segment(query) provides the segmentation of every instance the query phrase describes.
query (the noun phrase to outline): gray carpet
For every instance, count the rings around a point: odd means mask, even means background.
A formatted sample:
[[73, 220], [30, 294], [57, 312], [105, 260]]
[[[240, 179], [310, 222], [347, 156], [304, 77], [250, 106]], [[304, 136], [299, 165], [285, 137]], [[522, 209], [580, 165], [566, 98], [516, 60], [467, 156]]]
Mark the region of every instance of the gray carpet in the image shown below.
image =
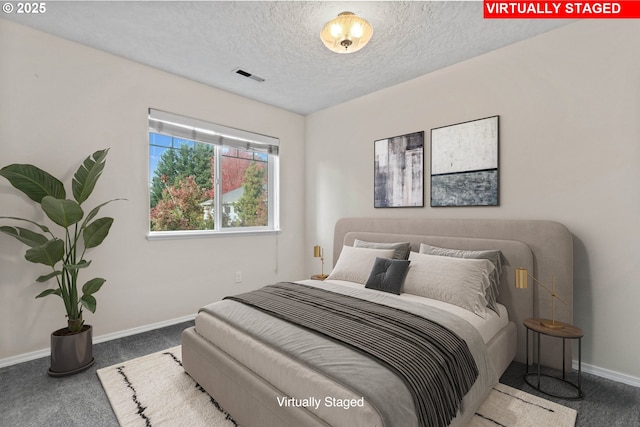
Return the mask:
[[[634, 387], [588, 374], [582, 373], [582, 389], [586, 397], [581, 400], [569, 400], [552, 398], [535, 390], [524, 382], [523, 377], [525, 365], [514, 361], [500, 379], [502, 383], [577, 410], [578, 411], [576, 426], [581, 427], [640, 427], [640, 388]], [[542, 388], [555, 394], [570, 395], [575, 394], [575, 389], [563, 386], [556, 382], [543, 379]], [[552, 374], [557, 376], [562, 374], [551, 370], [542, 370], [543, 373]], [[576, 384], [577, 374], [573, 373], [567, 378]], [[536, 381], [529, 378], [532, 383], [536, 385]]]
[[[180, 332], [194, 323], [187, 322], [154, 331], [94, 345], [95, 365], [85, 372], [66, 378], [52, 378], [47, 375], [49, 364], [48, 357], [0, 369], [0, 427], [58, 427], [117, 426], [118, 424], [96, 374], [97, 369], [180, 344]], [[578, 412], [577, 427], [603, 426], [640, 427], [640, 389], [600, 378], [592, 375], [583, 374], [583, 389], [586, 396], [584, 400], [574, 401], [551, 399], [563, 405], [575, 408]], [[505, 384], [547, 398], [526, 385], [522, 379], [524, 365], [514, 362], [500, 380]]]

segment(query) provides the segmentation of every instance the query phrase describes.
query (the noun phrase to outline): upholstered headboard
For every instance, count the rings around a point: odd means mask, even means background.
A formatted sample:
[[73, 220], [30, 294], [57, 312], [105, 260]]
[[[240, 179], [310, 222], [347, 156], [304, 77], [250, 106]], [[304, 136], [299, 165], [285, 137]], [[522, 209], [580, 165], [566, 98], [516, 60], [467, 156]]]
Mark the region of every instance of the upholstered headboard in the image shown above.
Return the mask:
[[[514, 268], [519, 267], [528, 268], [530, 273], [544, 283], [551, 283], [551, 276], [555, 276], [556, 292], [567, 302], [568, 306], [560, 305], [556, 307], [556, 319], [572, 324], [573, 312], [573, 247], [571, 234], [565, 226], [554, 221], [523, 220], [428, 219], [424, 218], [342, 218], [336, 224], [334, 234], [333, 261], [334, 266], [344, 244], [352, 246], [355, 239], [382, 242], [411, 242], [413, 251], [418, 251], [421, 242], [437, 246], [468, 250], [497, 249], [501, 250], [507, 261], [501, 280], [499, 301], [507, 307], [510, 318], [516, 324], [518, 335], [517, 361], [525, 362], [525, 330], [522, 321], [530, 317], [551, 317], [551, 296], [533, 284], [527, 289], [515, 289]], [[542, 363], [548, 366], [561, 367], [562, 349], [560, 340], [543, 340]], [[569, 348], [564, 360], [570, 365], [571, 353]]]

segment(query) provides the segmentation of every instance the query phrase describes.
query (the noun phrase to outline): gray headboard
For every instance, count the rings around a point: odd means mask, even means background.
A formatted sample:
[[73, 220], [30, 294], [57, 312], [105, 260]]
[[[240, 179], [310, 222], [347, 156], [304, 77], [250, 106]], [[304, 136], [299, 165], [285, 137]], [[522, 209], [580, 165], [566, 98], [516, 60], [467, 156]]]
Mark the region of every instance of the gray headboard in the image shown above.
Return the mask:
[[[524, 220], [440, 219], [420, 218], [341, 218], [336, 224], [334, 234], [333, 258], [334, 266], [344, 244], [352, 246], [355, 239], [384, 242], [412, 242], [412, 250], [417, 251], [422, 242], [438, 246], [470, 250], [487, 249], [500, 249], [507, 260], [501, 280], [499, 301], [507, 307], [510, 318], [516, 324], [518, 335], [517, 361], [525, 362], [525, 329], [522, 323], [524, 319], [531, 317], [549, 318], [551, 311], [551, 297], [547, 292], [532, 284], [525, 290], [514, 288], [514, 268], [526, 267], [532, 275], [544, 283], [550, 283], [553, 274], [555, 278], [556, 291], [569, 305], [556, 304], [556, 319], [572, 324], [573, 314], [573, 246], [571, 234], [565, 226], [554, 221]], [[542, 363], [560, 369], [562, 358], [562, 341], [545, 339], [542, 344], [543, 348]], [[571, 353], [569, 348], [564, 361], [570, 365]]]

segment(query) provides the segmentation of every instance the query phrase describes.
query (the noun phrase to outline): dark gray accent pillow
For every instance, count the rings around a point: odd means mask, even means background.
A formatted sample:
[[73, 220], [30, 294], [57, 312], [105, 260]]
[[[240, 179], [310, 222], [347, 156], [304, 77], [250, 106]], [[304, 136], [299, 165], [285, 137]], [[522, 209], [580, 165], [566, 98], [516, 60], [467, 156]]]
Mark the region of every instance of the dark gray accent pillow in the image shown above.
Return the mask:
[[496, 304], [499, 291], [500, 278], [502, 271], [503, 260], [504, 258], [500, 250], [479, 250], [473, 251], [457, 249], [443, 248], [421, 243], [420, 248], [420, 253], [424, 254], [462, 258], [479, 259], [486, 259], [493, 263], [495, 268], [490, 277], [490, 286], [485, 292], [485, 296], [488, 302], [487, 307], [499, 314]]
[[394, 250], [393, 259], [408, 260], [411, 248], [411, 244], [407, 242], [390, 243], [372, 242], [364, 241], [355, 239], [353, 246], [361, 248], [380, 249], [390, 249]]
[[399, 295], [411, 261], [405, 260], [390, 259], [377, 257], [375, 261], [370, 275], [365, 285], [366, 288], [392, 293]]

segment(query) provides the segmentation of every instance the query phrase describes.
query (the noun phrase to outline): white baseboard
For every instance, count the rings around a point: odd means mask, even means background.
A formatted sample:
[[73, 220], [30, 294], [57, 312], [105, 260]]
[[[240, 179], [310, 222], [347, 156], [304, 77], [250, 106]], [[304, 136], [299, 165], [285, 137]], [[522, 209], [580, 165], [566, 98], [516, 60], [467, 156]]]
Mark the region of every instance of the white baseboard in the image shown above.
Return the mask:
[[[190, 315], [142, 326], [95, 337], [94, 336], [93, 343], [96, 344], [149, 331], [189, 321], [194, 320], [195, 318], [195, 313]], [[47, 348], [6, 358], [0, 359], [0, 368], [41, 358], [50, 356], [50, 348]]]
[[196, 313], [181, 317], [143, 326], [103, 335], [94, 338], [93, 342], [95, 344], [125, 337], [173, 325], [194, 320], [196, 315]]
[[[582, 372], [590, 374], [607, 379], [640, 388], [640, 378], [618, 372], [585, 363], [581, 363]], [[578, 364], [577, 360], [573, 360], [572, 366], [574, 370], [578, 370]]]

